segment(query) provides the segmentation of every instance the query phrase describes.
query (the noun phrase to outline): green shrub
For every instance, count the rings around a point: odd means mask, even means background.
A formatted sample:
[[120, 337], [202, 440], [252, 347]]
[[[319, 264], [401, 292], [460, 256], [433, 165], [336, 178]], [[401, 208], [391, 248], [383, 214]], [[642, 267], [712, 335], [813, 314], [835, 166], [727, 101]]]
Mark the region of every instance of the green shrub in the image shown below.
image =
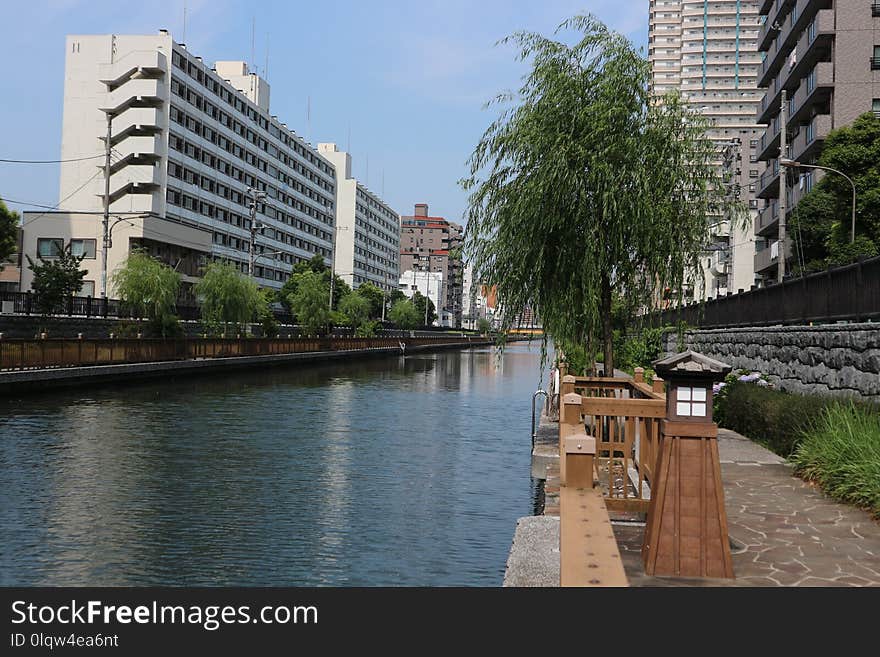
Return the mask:
[[792, 455], [796, 473], [804, 479], [818, 483], [827, 494], [840, 501], [853, 504], [869, 510], [876, 518], [880, 518], [880, 415], [877, 408], [852, 403], [836, 402], [825, 406], [819, 415], [803, 433], [803, 438]]
[[720, 418], [714, 418], [720, 424], [764, 445], [781, 456], [788, 457], [796, 447], [806, 429], [817, 420], [823, 409], [834, 401], [830, 398], [813, 395], [796, 395], [756, 385], [748, 382], [735, 381], [724, 387], [725, 399]]

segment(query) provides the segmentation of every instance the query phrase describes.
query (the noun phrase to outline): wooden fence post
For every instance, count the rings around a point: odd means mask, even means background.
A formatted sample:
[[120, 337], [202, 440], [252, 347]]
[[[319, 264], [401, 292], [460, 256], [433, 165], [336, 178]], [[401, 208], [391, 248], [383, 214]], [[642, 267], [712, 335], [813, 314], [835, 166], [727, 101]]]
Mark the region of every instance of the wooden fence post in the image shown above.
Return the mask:
[[563, 440], [562, 458], [565, 462], [566, 480], [564, 485], [574, 488], [594, 488], [594, 460], [596, 452], [596, 446], [595, 439], [584, 432], [580, 432], [567, 436]]
[[563, 395], [560, 406], [559, 437], [560, 461], [560, 485], [566, 485], [565, 455], [564, 457], [565, 439], [569, 436], [584, 433], [584, 429], [581, 417], [581, 411], [582, 397], [575, 393], [571, 393]]

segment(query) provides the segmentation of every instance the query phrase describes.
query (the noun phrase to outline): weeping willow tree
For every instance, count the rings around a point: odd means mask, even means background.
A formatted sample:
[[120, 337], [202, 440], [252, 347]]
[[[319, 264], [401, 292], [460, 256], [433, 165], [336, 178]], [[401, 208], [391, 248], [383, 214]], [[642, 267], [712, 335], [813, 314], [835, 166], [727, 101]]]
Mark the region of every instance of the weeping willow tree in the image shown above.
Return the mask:
[[649, 65], [627, 39], [591, 16], [579, 16], [562, 23], [555, 34], [575, 29], [580, 35], [574, 46], [530, 32], [519, 32], [501, 41], [517, 45], [519, 60], [533, 62], [518, 94], [501, 95], [494, 101], [507, 106], [484, 133], [469, 160], [469, 176], [461, 181], [469, 194], [465, 251], [481, 284], [496, 285], [507, 318], [518, 316], [528, 304], [538, 313], [547, 335], [558, 344], [576, 344], [596, 354], [600, 335], [606, 376], [613, 372], [612, 303], [615, 294], [625, 296], [631, 306], [651, 306], [659, 290], [668, 287], [681, 292], [685, 281], [699, 269], [699, 256], [709, 238], [709, 215], [721, 211], [725, 193], [716, 167], [717, 149], [706, 136], [706, 124], [674, 94], [652, 102], [648, 89]]

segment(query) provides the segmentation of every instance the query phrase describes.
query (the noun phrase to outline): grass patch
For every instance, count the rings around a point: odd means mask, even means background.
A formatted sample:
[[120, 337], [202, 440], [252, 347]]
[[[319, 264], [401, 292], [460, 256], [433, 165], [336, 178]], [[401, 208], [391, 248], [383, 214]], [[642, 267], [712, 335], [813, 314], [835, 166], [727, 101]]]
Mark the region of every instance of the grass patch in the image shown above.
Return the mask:
[[835, 402], [826, 406], [815, 421], [803, 432], [802, 437], [791, 457], [796, 473], [806, 480], [816, 482], [831, 498], [867, 509], [876, 518], [880, 518], [880, 413], [852, 403]]

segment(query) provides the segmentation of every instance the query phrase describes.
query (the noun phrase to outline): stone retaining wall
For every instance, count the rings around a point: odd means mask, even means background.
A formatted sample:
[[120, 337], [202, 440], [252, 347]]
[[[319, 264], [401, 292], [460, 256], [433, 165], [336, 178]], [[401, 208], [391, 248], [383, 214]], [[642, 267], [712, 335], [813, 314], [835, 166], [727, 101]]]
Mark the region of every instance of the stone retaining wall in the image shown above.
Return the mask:
[[[880, 324], [873, 323], [811, 326], [759, 327], [731, 329], [687, 331], [685, 335], [685, 349], [691, 349], [730, 364], [736, 369], [744, 369], [766, 373], [777, 388], [791, 392], [829, 394], [844, 396], [858, 396], [880, 401]], [[673, 331], [665, 335], [666, 354], [678, 352], [678, 333]]]

